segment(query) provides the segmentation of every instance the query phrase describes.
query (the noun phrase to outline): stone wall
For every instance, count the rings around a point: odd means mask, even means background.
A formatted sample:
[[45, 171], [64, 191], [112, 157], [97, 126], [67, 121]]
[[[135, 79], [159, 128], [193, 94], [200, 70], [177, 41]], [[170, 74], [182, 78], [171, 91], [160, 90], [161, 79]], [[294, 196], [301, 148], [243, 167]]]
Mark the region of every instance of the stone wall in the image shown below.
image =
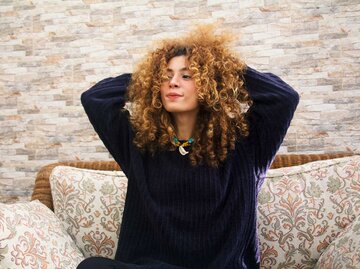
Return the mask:
[[61, 160], [80, 160], [110, 159], [109, 155], [90, 125], [79, 102], [79, 96], [83, 91], [102, 78], [131, 71], [136, 63], [151, 46], [153, 40], [178, 35], [189, 30], [191, 25], [199, 23], [220, 22], [220, 29], [231, 29], [239, 41], [234, 44], [235, 48], [246, 60], [248, 64], [260, 70], [267, 70], [279, 75], [299, 91], [301, 102], [280, 152], [315, 152], [360, 151], [360, 5], [358, 0], [327, 0], [321, 1], [299, 0], [290, 1], [280, 0], [245, 0], [235, 1], [211, 0], [205, 1], [163, 0], [159, 1], [143, 0], [126, 1], [86, 0], [61, 1], [57, 0], [0, 0], [0, 201], [28, 200], [31, 194], [36, 173], [42, 165]]

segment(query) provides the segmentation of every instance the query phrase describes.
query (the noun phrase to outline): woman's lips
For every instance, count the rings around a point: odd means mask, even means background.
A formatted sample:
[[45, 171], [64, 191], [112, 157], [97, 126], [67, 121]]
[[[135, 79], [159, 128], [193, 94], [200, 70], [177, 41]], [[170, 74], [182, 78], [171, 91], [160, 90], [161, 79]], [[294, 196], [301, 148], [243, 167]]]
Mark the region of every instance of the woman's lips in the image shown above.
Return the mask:
[[175, 100], [181, 97], [182, 97], [182, 95], [177, 93], [170, 93], [165, 96], [170, 100]]

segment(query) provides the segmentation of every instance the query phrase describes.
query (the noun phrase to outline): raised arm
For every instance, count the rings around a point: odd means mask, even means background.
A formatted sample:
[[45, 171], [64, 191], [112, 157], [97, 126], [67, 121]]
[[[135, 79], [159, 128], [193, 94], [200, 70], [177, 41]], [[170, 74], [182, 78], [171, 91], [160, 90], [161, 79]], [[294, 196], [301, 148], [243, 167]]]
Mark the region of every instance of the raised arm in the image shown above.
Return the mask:
[[129, 159], [129, 146], [131, 142], [131, 127], [129, 123], [129, 111], [121, 110], [124, 106], [126, 101], [125, 98], [127, 87], [131, 78], [131, 74], [124, 74], [117, 77], [104, 79], [96, 84], [81, 95], [81, 101], [91, 123], [102, 141], [113, 157], [120, 165], [123, 171], [126, 173]]
[[253, 104], [249, 110], [248, 114], [248, 118], [250, 126], [250, 140], [253, 145], [255, 156], [255, 164], [259, 173], [265, 173], [269, 167], [286, 134], [288, 128], [299, 101], [299, 96], [296, 91], [277, 76], [270, 73], [262, 73], [248, 67], [244, 76], [245, 80], [245, 85], [253, 102]]

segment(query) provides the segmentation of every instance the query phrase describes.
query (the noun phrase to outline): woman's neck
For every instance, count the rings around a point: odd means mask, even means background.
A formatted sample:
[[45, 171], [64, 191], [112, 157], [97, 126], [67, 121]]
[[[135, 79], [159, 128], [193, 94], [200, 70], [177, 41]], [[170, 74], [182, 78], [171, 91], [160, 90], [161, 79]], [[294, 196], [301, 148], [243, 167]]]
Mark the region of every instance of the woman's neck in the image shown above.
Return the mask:
[[179, 113], [173, 113], [173, 117], [175, 125], [177, 137], [180, 140], [187, 140], [192, 137], [194, 129], [196, 124], [197, 114]]

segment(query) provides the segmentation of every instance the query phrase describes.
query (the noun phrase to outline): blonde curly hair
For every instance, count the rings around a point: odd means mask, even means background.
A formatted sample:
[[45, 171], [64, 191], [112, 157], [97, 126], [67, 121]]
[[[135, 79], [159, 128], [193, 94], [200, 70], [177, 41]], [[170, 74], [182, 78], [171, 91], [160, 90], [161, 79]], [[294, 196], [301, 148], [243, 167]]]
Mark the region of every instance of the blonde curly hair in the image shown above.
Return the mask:
[[183, 55], [188, 58], [189, 66], [197, 90], [200, 107], [193, 136], [194, 142], [189, 157], [192, 164], [197, 165], [207, 164], [212, 167], [218, 167], [226, 158], [230, 150], [234, 150], [236, 140], [249, 134], [249, 130], [244, 111], [251, 105], [251, 101], [245, 88], [243, 75], [246, 67], [245, 63], [237, 57], [228, 49], [228, 45], [233, 38], [228, 34], [217, 35], [213, 26], [201, 26], [182, 38], [163, 40], [155, 50], [151, 51], [137, 67], [133, 75], [129, 86], [128, 97], [132, 105], [131, 123], [135, 131], [134, 143], [139, 148], [152, 154], [158, 151], [167, 150], [172, 150], [176, 148], [171, 142], [175, 135], [175, 127], [170, 114], [165, 109], [161, 101], [160, 88], [163, 82], [168, 79], [166, 72], [170, 58]]

